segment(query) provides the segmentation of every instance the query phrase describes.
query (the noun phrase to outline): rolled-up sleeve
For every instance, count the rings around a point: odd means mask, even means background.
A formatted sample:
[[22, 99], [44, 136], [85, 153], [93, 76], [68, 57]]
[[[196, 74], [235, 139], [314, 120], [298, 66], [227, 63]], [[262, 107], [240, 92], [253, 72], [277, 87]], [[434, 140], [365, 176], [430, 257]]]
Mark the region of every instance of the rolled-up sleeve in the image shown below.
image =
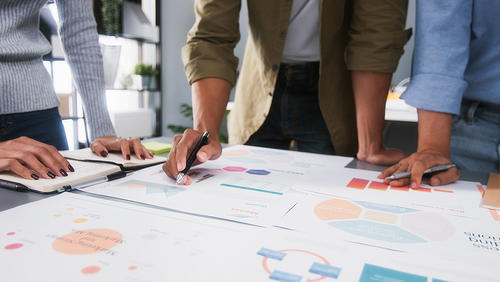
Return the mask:
[[413, 71], [410, 85], [402, 97], [408, 104], [421, 109], [452, 114], [459, 114], [462, 97], [467, 87], [467, 83], [464, 79], [464, 74], [468, 63], [471, 34], [472, 12], [473, 0], [442, 0], [438, 1], [417, 1], [416, 33], [413, 63]]
[[234, 86], [236, 79], [236, 74], [238, 63], [238, 59], [234, 54], [234, 49], [240, 38], [239, 25], [239, 14], [241, 7], [241, 0], [195, 0], [195, 10], [196, 20], [188, 35], [187, 43], [182, 49], [182, 58], [184, 63], [186, 75], [189, 82], [191, 84], [198, 80], [205, 78], [218, 78], [226, 80]]
[[411, 30], [405, 30], [405, 26], [408, 4], [408, 0], [353, 0], [353, 10], [346, 53], [346, 62], [348, 70], [356, 70], [371, 71], [391, 73], [396, 70], [399, 60], [404, 51], [403, 47], [411, 36]]

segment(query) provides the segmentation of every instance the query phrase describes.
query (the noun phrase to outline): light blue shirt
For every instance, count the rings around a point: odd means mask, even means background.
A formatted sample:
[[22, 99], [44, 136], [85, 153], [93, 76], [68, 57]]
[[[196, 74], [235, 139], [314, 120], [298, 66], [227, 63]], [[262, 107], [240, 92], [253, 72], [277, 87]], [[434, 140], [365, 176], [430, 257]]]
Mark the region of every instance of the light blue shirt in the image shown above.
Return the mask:
[[453, 114], [459, 114], [462, 98], [491, 103], [500, 105], [500, 1], [478, 0], [422, 0], [416, 2], [417, 8], [416, 21], [415, 48], [413, 58], [413, 71], [410, 85], [402, 97], [410, 105], [422, 109]]

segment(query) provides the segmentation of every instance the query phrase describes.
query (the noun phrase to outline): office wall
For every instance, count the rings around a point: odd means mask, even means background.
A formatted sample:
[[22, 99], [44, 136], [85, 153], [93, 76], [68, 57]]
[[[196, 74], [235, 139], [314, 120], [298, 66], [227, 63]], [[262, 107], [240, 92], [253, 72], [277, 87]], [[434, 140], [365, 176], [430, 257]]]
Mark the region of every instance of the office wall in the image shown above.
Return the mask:
[[[179, 112], [179, 108], [182, 103], [186, 103], [191, 104], [191, 100], [190, 87], [185, 76], [184, 69], [181, 59], [181, 48], [185, 44], [187, 33], [195, 21], [193, 6], [194, 6], [194, 0], [170, 0], [166, 1], [162, 1], [161, 14], [161, 30], [162, 52], [162, 90], [163, 100], [162, 135], [171, 136], [174, 134], [167, 129], [168, 124], [191, 126], [191, 121], [181, 116]], [[235, 53], [240, 59], [243, 57], [244, 47], [244, 43], [247, 36], [247, 27], [248, 19], [246, 11], [246, 1], [243, 1], [240, 18], [241, 41], [236, 48]]]
[[[400, 61], [397, 69], [393, 76], [393, 80], [392, 81], [394, 85], [395, 85], [402, 80], [410, 76], [411, 72], [412, 56], [414, 45], [414, 36], [412, 36], [408, 42], [405, 47], [405, 51]], [[415, 32], [414, 28], [415, 20], [415, 5], [416, 0], [410, 0], [409, 3], [407, 22], [406, 26], [413, 29], [413, 32]]]
[[[161, 14], [162, 65], [163, 116], [162, 119], [163, 123], [162, 134], [170, 136], [173, 134], [167, 129], [167, 125], [172, 124], [189, 126], [192, 122], [179, 115], [179, 106], [183, 103], [191, 104], [190, 87], [187, 83], [182, 62], [180, 57], [181, 49], [186, 40], [186, 35], [194, 22], [195, 19], [193, 10], [194, 0], [169, 0], [167, 1], [162, 1]], [[402, 58], [393, 79], [394, 84], [409, 76], [411, 69], [411, 54], [413, 50], [413, 37], [405, 47], [405, 53]], [[246, 1], [243, 1], [240, 17], [241, 40], [234, 53], [241, 59], [244, 51], [244, 45], [247, 34], [247, 26], [248, 19], [246, 11]], [[407, 24], [408, 28], [414, 26], [415, 0], [410, 0]]]

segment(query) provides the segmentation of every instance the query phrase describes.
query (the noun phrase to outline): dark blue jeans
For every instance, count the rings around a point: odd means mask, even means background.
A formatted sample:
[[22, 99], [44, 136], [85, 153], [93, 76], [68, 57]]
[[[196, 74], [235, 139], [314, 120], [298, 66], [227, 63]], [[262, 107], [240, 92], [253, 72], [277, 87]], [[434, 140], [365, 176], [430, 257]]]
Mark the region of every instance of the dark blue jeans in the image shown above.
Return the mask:
[[43, 143], [55, 146], [59, 150], [67, 150], [68, 148], [66, 137], [62, 121], [57, 108], [52, 108], [52, 109], [29, 112], [19, 113], [0, 115], [0, 140], [1, 142], [17, 138], [23, 136], [29, 137]]
[[295, 141], [298, 151], [328, 154], [335, 154], [334, 146], [332, 144], [329, 132], [327, 128], [321, 113], [318, 100], [319, 62], [296, 65], [282, 64], [279, 71], [278, 78], [273, 96], [271, 108], [265, 121], [261, 127], [251, 136], [246, 144], [250, 145], [274, 148], [279, 149], [290, 149], [291, 140]]

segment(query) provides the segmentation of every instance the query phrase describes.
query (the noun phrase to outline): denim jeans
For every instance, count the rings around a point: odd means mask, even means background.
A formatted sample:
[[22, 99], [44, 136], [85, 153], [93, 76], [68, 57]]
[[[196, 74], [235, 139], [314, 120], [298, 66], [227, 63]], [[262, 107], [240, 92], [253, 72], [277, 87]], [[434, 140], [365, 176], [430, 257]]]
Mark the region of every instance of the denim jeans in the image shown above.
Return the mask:
[[29, 137], [43, 143], [55, 146], [59, 150], [67, 150], [68, 148], [66, 137], [62, 121], [57, 108], [30, 112], [19, 113], [0, 115], [0, 142], [5, 141], [23, 136]]
[[500, 105], [464, 100], [461, 109], [461, 114], [453, 119], [451, 139], [451, 159], [461, 169], [474, 172], [500, 172]]
[[330, 135], [322, 116], [318, 102], [318, 94], [319, 62], [310, 63], [295, 65], [282, 64], [280, 68], [276, 84], [271, 107], [265, 121], [261, 127], [251, 136], [246, 144], [250, 145], [274, 148], [279, 149], [290, 149], [291, 140], [295, 141], [298, 151], [328, 154], [334, 154], [335, 151], [331, 141]]

